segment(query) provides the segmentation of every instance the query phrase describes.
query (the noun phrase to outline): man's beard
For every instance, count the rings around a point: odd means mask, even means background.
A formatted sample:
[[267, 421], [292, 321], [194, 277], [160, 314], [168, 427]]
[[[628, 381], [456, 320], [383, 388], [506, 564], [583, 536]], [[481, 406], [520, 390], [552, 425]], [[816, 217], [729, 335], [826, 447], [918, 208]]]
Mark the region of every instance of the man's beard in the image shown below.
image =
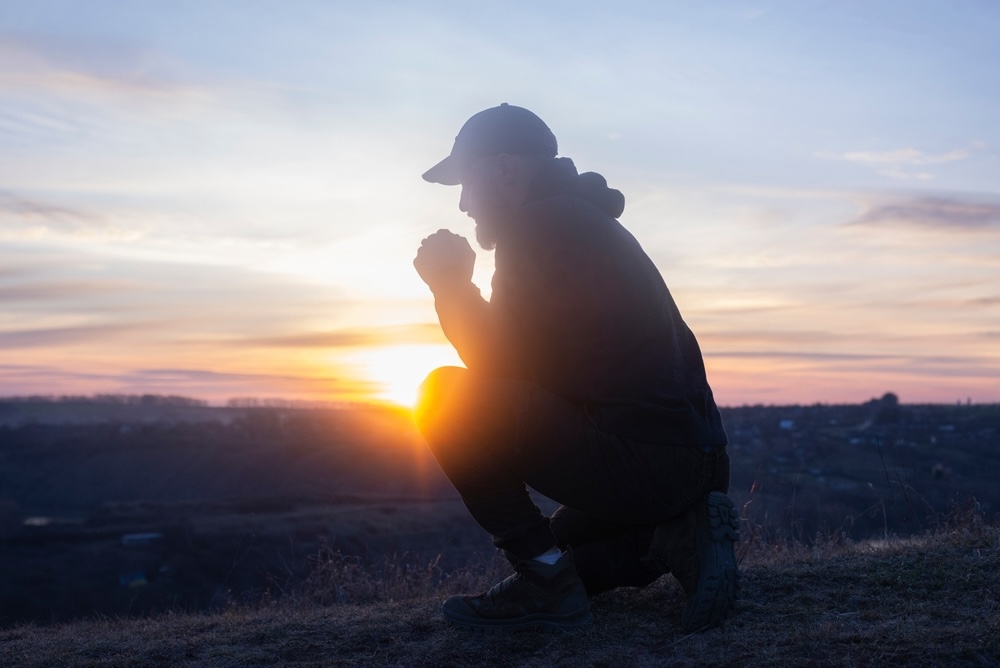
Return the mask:
[[473, 218], [476, 224], [475, 232], [477, 241], [482, 248], [489, 251], [494, 250], [503, 231], [512, 221], [516, 220], [517, 210], [497, 189], [481, 191]]
[[484, 222], [476, 221], [475, 233], [477, 241], [482, 248], [486, 250], [491, 251], [495, 249], [499, 233], [499, 226], [494, 223], [491, 223], [484, 220]]

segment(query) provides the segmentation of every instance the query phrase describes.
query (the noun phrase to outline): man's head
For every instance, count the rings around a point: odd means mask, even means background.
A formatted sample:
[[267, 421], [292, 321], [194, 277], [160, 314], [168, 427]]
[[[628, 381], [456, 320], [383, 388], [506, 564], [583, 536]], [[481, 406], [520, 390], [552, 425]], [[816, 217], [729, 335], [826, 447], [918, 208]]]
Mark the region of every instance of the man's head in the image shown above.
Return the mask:
[[495, 246], [500, 230], [523, 201], [528, 185], [541, 164], [555, 157], [557, 153], [556, 137], [540, 118], [526, 109], [505, 103], [475, 114], [465, 123], [456, 138], [450, 155], [426, 172], [422, 177], [429, 182], [463, 186], [459, 208], [475, 220], [477, 239], [484, 248], [491, 249]]
[[518, 154], [535, 155], [552, 158], [557, 154], [557, 142], [553, 133], [539, 117], [527, 109], [503, 103], [498, 106], [484, 110], [474, 115], [464, 124], [456, 138], [450, 154], [422, 175], [427, 182], [449, 185], [460, 185], [463, 175], [476, 159], [504, 154]]

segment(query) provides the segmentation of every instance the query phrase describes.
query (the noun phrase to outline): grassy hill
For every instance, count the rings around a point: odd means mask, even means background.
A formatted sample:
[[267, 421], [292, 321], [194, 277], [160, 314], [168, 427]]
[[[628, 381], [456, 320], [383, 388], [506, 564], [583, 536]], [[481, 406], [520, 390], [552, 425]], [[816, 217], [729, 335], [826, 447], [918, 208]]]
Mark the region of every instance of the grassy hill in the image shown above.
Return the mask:
[[[492, 551], [487, 536], [474, 524], [404, 412], [372, 407], [329, 409], [281, 406], [232, 406], [220, 408], [144, 396], [139, 402], [61, 401], [0, 401], [0, 628], [26, 623], [53, 624], [89, 616], [141, 616], [168, 611], [216, 612], [279, 594], [292, 599], [313, 576], [317, 561], [329, 546], [373, 568], [383, 563], [410, 568], [434, 560], [438, 576], [466, 567]], [[995, 523], [1000, 505], [1000, 405], [905, 406], [884, 398], [853, 406], [751, 406], [724, 409], [733, 466], [732, 496], [746, 517], [746, 534], [762, 544], [823, 543], [825, 535], [858, 541], [877, 535], [922, 535], [937, 530], [952, 509], [973, 497], [987, 523]], [[137, 535], [158, 537], [140, 545], [128, 538]]]
[[499, 563], [434, 584], [426, 571], [360, 571], [352, 561], [331, 559], [323, 576], [313, 582], [312, 594], [232, 608], [220, 614], [171, 614], [141, 619], [104, 619], [48, 627], [22, 626], [0, 630], [0, 665], [12, 667], [72, 666], [77, 668], [315, 666], [537, 667], [572, 666], [634, 667], [665, 666], [852, 666], [857, 665], [1000, 666], [1000, 530], [983, 522], [981, 513], [969, 509], [929, 536], [881, 542], [768, 543], [753, 533], [741, 545], [744, 588], [739, 612], [722, 628], [691, 635], [679, 632], [683, 593], [669, 576], [644, 589], [622, 589], [594, 599], [594, 625], [574, 634], [526, 631], [513, 634], [473, 633], [446, 625], [438, 608], [444, 595], [488, 585]]

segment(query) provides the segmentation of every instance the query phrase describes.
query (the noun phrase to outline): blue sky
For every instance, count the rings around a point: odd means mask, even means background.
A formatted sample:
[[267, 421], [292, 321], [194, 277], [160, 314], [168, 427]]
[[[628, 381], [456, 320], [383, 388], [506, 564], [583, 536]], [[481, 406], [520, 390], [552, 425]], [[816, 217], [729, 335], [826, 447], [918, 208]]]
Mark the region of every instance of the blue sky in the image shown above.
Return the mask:
[[[904, 401], [1000, 401], [1000, 39], [1000, 5], [989, 2], [638, 2], [604, 3], [64, 2], [4, 0], [0, 13], [0, 395], [123, 392], [180, 393], [220, 402], [235, 395], [311, 399], [402, 398], [432, 366], [456, 361], [436, 330], [431, 300], [409, 264], [420, 239], [441, 226], [471, 235], [471, 223], [457, 210], [457, 190], [423, 183], [418, 176], [447, 152], [468, 115], [503, 101], [528, 107], [545, 118], [578, 168], [600, 172], [627, 195], [624, 222], [654, 258], [703, 347], [713, 387], [722, 404], [862, 401], [892, 390]], [[475, 280], [488, 292], [492, 258], [481, 251]]]

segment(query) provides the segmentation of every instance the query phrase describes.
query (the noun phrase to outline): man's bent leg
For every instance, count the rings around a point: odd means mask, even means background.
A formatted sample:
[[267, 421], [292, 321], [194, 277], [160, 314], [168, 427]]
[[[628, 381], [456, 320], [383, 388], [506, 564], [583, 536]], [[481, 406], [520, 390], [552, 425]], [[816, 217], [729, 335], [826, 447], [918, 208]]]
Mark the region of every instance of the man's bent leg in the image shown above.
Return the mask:
[[422, 386], [416, 414], [418, 426], [439, 464], [460, 495], [477, 523], [493, 536], [495, 545], [520, 559], [532, 558], [556, 546], [547, 519], [530, 498], [523, 479], [499, 453], [515, 448], [516, 430], [515, 396], [518, 384], [478, 378], [463, 368], [444, 367], [433, 371]]
[[689, 595], [682, 616], [682, 625], [685, 631], [697, 631], [716, 626], [733, 611], [739, 592], [741, 578], [735, 555], [735, 545], [739, 538], [738, 517], [733, 503], [726, 494], [729, 482], [729, 458], [721, 447], [715, 454], [714, 474], [707, 482], [709, 491], [683, 514], [659, 525], [655, 530], [650, 547], [649, 559], [665, 572], [671, 572]]
[[[632, 442], [598, 430], [583, 409], [528, 383], [479, 381], [463, 369], [439, 369], [428, 378], [417, 419], [436, 456], [478, 522], [494, 535], [494, 542], [522, 560], [544, 551], [560, 521], [550, 526], [527, 495], [525, 483], [549, 497], [579, 509], [607, 527], [658, 525], [658, 533], [675, 533], [707, 498], [709, 490], [725, 490], [728, 485], [728, 458], [723, 447], [706, 451], [693, 447], [661, 446]], [[710, 584], [718, 570], [701, 568], [706, 559], [728, 547], [732, 554], [732, 540], [714, 540], [718, 531], [707, 534], [710, 538], [697, 541], [694, 530], [685, 532], [685, 546], [669, 555], [658, 549], [645, 556], [614, 539], [613, 534], [596, 539], [560, 539], [560, 545], [572, 545], [589, 590], [598, 591], [616, 586], [641, 584], [668, 570], [704, 573]], [[714, 600], [719, 588], [700, 589], [704, 595], [693, 596], [694, 601]], [[728, 611], [735, 596], [734, 587], [724, 588], [733, 594], [721, 602]], [[616, 566], [602, 562], [605, 556], [620, 559]], [[710, 623], [720, 618], [713, 602]]]
[[556, 545], [547, 520], [530, 498], [523, 480], [500, 453], [515, 447], [516, 433], [515, 383], [493, 382], [475, 377], [463, 368], [441, 368], [432, 373], [422, 387], [417, 412], [418, 425], [444, 472], [458, 491], [476, 521], [494, 536], [494, 543], [505, 550], [516, 572], [486, 592], [475, 596], [453, 596], [443, 603], [443, 614], [449, 621], [470, 627], [507, 629], [541, 626], [569, 629], [588, 624], [591, 618], [587, 593], [576, 571], [572, 555], [563, 554], [552, 564], [535, 558]]
[[621, 524], [602, 519], [567, 506], [560, 506], [550, 518], [550, 526], [559, 547], [572, 551], [580, 577], [591, 596], [619, 587], [640, 587], [650, 584], [665, 573], [648, 555], [655, 525]]

